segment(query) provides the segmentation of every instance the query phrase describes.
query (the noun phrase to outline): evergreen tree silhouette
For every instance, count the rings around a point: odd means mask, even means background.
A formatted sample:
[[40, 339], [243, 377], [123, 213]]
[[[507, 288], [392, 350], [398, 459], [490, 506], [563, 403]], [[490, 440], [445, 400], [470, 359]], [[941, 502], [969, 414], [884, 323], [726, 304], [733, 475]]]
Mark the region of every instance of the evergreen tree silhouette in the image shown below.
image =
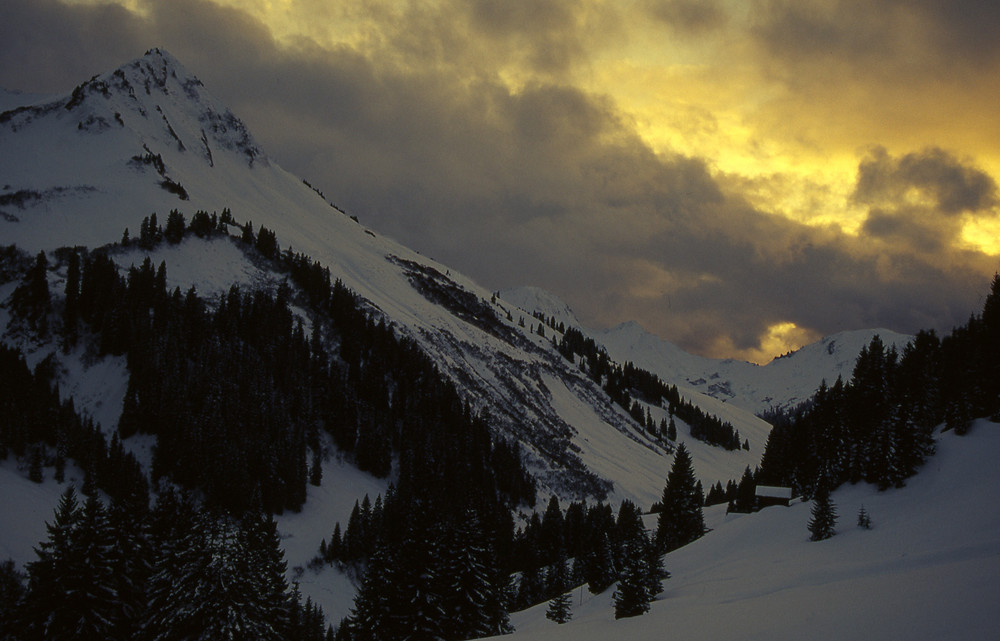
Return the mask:
[[697, 481], [690, 456], [683, 442], [676, 450], [670, 472], [668, 473], [661, 501], [661, 510], [658, 520], [656, 539], [657, 546], [663, 552], [671, 551], [701, 537], [704, 533], [704, 520], [702, 508], [704, 500], [697, 489]]
[[808, 528], [811, 534], [810, 541], [817, 541], [824, 540], [834, 536], [837, 513], [828, 490], [821, 488], [814, 498], [814, 505], [811, 513], [812, 517], [808, 524]]
[[564, 553], [560, 551], [555, 562], [551, 567], [547, 579], [549, 593], [554, 595], [546, 611], [546, 618], [560, 624], [565, 623], [572, 618], [571, 604], [572, 600], [571, 596], [566, 558]]

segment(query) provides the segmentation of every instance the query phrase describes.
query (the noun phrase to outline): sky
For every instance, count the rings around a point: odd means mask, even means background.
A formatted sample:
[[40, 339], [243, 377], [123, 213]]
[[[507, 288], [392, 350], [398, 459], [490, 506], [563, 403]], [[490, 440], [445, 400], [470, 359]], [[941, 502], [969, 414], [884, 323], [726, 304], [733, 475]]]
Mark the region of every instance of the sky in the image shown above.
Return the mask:
[[586, 326], [600, 329], [630, 320], [696, 354], [761, 362], [838, 331], [881, 327], [908, 333], [931, 328], [943, 335], [979, 311], [1000, 263], [1000, 116], [1000, 4], [992, 0], [760, 0], [341, 0], [4, 0], [0, 5], [0, 87], [34, 93], [67, 93], [79, 83], [161, 46], [174, 55], [247, 124], [268, 154], [366, 225], [496, 289], [527, 285], [543, 287], [566, 301]]

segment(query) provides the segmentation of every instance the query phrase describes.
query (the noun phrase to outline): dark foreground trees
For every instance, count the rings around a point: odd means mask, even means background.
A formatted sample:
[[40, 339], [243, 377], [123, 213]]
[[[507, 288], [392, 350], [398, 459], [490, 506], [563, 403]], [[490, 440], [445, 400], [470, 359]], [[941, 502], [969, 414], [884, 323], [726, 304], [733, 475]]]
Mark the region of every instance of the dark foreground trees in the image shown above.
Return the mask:
[[200, 508], [188, 496], [165, 491], [150, 515], [132, 524], [131, 544], [122, 544], [123, 534], [115, 523], [117, 504], [108, 509], [97, 497], [89, 497], [81, 507], [72, 485], [64, 492], [51, 523], [47, 525], [48, 537], [36, 547], [38, 558], [27, 565], [27, 588], [12, 606], [5, 603], [14, 625], [6, 625], [7, 638], [12, 640], [73, 639], [197, 640], [236, 639], [282, 640], [305, 639], [320, 641], [327, 633], [300, 614], [317, 614], [313, 605], [304, 608], [285, 580], [285, 563], [273, 519], [257, 510], [241, 518]]
[[663, 569], [662, 558], [654, 543], [646, 534], [639, 509], [629, 501], [623, 501], [619, 511], [617, 527], [620, 542], [618, 587], [613, 596], [616, 619], [641, 615], [649, 610], [650, 604], [662, 591], [662, 581], [669, 576]]
[[816, 541], [824, 540], [834, 536], [837, 517], [837, 512], [829, 492], [822, 487], [816, 495], [808, 527], [811, 535], [809, 540]]
[[702, 508], [704, 501], [695, 476], [691, 458], [684, 444], [680, 444], [676, 450], [670, 472], [668, 473], [661, 503], [656, 536], [656, 542], [661, 552], [665, 553], [687, 544], [701, 537], [705, 530]]

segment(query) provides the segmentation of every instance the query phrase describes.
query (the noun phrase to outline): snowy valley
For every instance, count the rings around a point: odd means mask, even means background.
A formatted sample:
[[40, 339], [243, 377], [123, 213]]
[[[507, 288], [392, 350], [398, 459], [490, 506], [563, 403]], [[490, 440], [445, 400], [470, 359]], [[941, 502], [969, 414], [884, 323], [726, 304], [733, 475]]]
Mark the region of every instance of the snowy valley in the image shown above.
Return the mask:
[[[555, 295], [529, 287], [494, 292], [370, 229], [330, 203], [319, 189], [281, 169], [258, 145], [247, 128], [168, 52], [157, 50], [82, 84], [65, 97], [0, 93], [0, 244], [8, 249], [0, 266], [0, 343], [20, 353], [28, 369], [50, 371], [63, 399], [99, 426], [109, 444], [119, 429], [122, 446], [150, 476], [165, 448], [153, 431], [127, 422], [145, 360], [169, 360], [158, 354], [98, 345], [116, 330], [86, 327], [77, 343], [62, 336], [79, 266], [107, 265], [129, 287], [145, 278], [178, 309], [196, 308], [204, 327], [222, 325], [228, 311], [244, 321], [273, 304], [302, 360], [314, 365], [320, 353], [330, 357], [314, 380], [344, 380], [352, 391], [376, 388], [389, 400], [371, 418], [352, 407], [316, 419], [315, 423], [346, 417], [348, 428], [305, 426], [289, 456], [302, 496], [273, 509], [289, 581], [336, 626], [352, 612], [366, 563], [316, 563], [336, 524], [345, 529], [357, 501], [388, 496], [421, 470], [404, 470], [411, 418], [395, 407], [408, 401], [404, 372], [419, 371], [419, 378], [454, 403], [435, 418], [486, 428], [488, 445], [461, 443], [498, 468], [516, 451], [518, 468], [495, 489], [515, 528], [525, 528], [553, 496], [558, 506], [632, 503], [646, 513], [660, 499], [677, 448], [683, 443], [702, 488], [734, 481], [761, 465], [772, 426], [758, 416], [770, 410], [790, 411], [809, 401], [821, 383], [849, 382], [856, 363], [876, 336], [902, 354], [914, 338], [882, 329], [842, 332], [763, 366], [690, 355], [630, 323], [608, 330], [587, 330]], [[696, 639], [987, 638], [1000, 622], [990, 605], [1000, 591], [1000, 522], [990, 506], [1000, 482], [992, 462], [1000, 453], [1000, 429], [979, 418], [962, 438], [952, 430], [933, 432], [938, 451], [904, 487], [880, 491], [866, 482], [842, 485], [832, 496], [840, 514], [835, 538], [808, 541], [809, 500], [750, 514], [726, 514], [726, 503], [704, 508], [707, 535], [664, 556], [671, 576], [645, 616], [616, 620], [611, 588], [595, 596], [582, 586], [572, 591], [572, 621], [560, 626], [547, 619], [545, 603], [509, 615], [515, 638], [657, 638], [677, 634]], [[67, 461], [63, 481], [55, 481], [56, 445], [42, 445], [40, 483], [29, 450], [0, 459], [0, 561], [9, 558], [22, 569], [33, 561], [67, 485], [84, 486], [89, 471]], [[701, 427], [674, 414], [683, 406], [738, 434], [735, 448], [712, 445], [691, 435]], [[677, 403], [632, 389], [609, 389], [628, 362], [664, 390], [680, 394]], [[42, 255], [47, 306], [40, 320], [25, 303], [35, 255]], [[325, 277], [318, 297], [344, 296], [347, 320], [331, 319], [297, 269]], [[376, 463], [358, 464], [367, 420], [387, 426]], [[572, 329], [606, 356], [610, 374], [601, 378], [586, 354], [565, 351]], [[533, 506], [519, 499], [520, 468], [533, 480]], [[862, 503], [873, 517], [871, 531], [853, 526]], [[273, 420], [295, 414], [300, 398], [292, 395]], [[262, 336], [261, 362], [283, 362]], [[215, 403], [226, 405], [235, 394], [221, 383]], [[161, 308], [151, 302], [145, 320], [158, 327]], [[400, 371], [376, 370], [384, 354]], [[164, 474], [184, 486], [185, 467]], [[360, 357], [345, 344], [364, 336]], [[181, 221], [179, 235], [169, 236], [172, 222]], [[364, 318], [356, 335], [344, 329]], [[195, 232], [195, 218], [212, 226]], [[187, 482], [210, 497], [212, 488]], [[675, 423], [674, 439], [662, 427]]]

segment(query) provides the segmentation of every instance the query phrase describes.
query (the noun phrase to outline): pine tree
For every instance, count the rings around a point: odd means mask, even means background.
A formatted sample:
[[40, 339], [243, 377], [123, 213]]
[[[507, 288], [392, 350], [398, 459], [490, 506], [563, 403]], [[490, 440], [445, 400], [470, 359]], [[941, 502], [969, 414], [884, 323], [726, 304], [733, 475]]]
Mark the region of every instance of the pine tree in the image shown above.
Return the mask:
[[7, 641], [16, 641], [20, 636], [20, 626], [17, 617], [21, 601], [26, 591], [24, 583], [26, 576], [18, 570], [16, 565], [12, 559], [0, 562], [0, 639]]
[[[411, 517], [411, 522], [417, 521], [404, 537], [400, 545], [392, 588], [395, 593], [390, 600], [392, 607], [392, 631], [410, 630], [408, 636], [415, 641], [429, 641], [443, 638], [446, 616], [443, 608], [445, 583], [442, 576], [442, 566], [436, 561], [443, 556], [441, 548], [441, 533], [435, 525]], [[422, 518], [430, 518], [425, 513]]]
[[145, 486], [132, 485], [113, 501], [109, 509], [108, 517], [113, 540], [112, 567], [116, 591], [121, 605], [121, 616], [113, 637], [121, 639], [132, 638], [137, 633], [147, 605], [147, 583], [152, 572], [153, 553], [149, 535], [149, 497]]
[[63, 348], [66, 353], [77, 344], [79, 329], [81, 271], [81, 262], [79, 253], [73, 251], [68, 255], [67, 276], [64, 292], [65, 296], [65, 302], [63, 310]]
[[446, 584], [442, 596], [442, 609], [446, 614], [444, 637], [451, 639], [469, 639], [501, 634], [504, 630], [494, 629], [495, 621], [507, 619], [502, 596], [496, 586], [493, 552], [485, 539], [479, 518], [473, 510], [469, 509], [465, 511], [465, 517], [452, 527], [454, 544], [445, 548], [444, 557], [441, 561], [441, 575]]
[[309, 479], [310, 484], [317, 486], [321, 486], [322, 474], [322, 457], [320, 449], [316, 448], [313, 452], [312, 463], [310, 468]]
[[663, 557], [655, 544], [655, 542], [647, 538], [645, 543], [646, 579], [646, 587], [649, 599], [654, 600], [657, 596], [663, 592], [663, 581], [670, 578], [670, 573], [664, 568]]
[[381, 545], [371, 556], [363, 582], [355, 597], [354, 605], [349, 616], [341, 627], [353, 641], [377, 641], [384, 639], [396, 638], [393, 626], [392, 598], [394, 586], [395, 557], [387, 547]]
[[324, 558], [328, 563], [332, 563], [335, 561], [342, 561], [343, 550], [342, 539], [339, 522], [336, 522], [334, 530], [330, 542], [327, 547], [327, 552]]
[[684, 444], [680, 444], [675, 452], [673, 464], [667, 478], [661, 502], [661, 511], [659, 516], [656, 537], [657, 546], [663, 552], [667, 552], [687, 544], [704, 535], [704, 520], [702, 508], [704, 500], [697, 490], [697, 484], [691, 459]]
[[61, 497], [53, 523], [47, 526], [49, 537], [36, 550], [39, 559], [28, 564], [29, 585], [23, 612], [26, 637], [50, 639], [110, 638], [121, 618], [120, 605], [116, 588], [111, 557], [113, 539], [105, 510], [98, 498], [90, 497], [82, 509], [77, 502], [75, 491], [71, 485]]
[[255, 241], [255, 235], [253, 231], [253, 226], [252, 221], [248, 221], [242, 228], [241, 237], [241, 242], [248, 245], [253, 245]]
[[735, 501], [733, 507], [734, 508], [728, 511], [740, 513], [748, 513], [752, 512], [755, 506], [756, 498], [756, 483], [753, 474], [748, 466], [747, 466], [737, 486]]
[[175, 209], [169, 212], [164, 233], [164, 238], [171, 244], [178, 244], [183, 238], [186, 227], [186, 223], [184, 215]]
[[621, 568], [618, 587], [613, 596], [616, 619], [635, 616], [643, 614], [649, 610], [649, 604], [652, 598], [649, 592], [649, 575], [644, 537], [640, 532], [640, 537], [633, 536], [622, 542]]
[[80, 590], [75, 596], [79, 599], [79, 610], [82, 615], [75, 628], [78, 638], [108, 638], [119, 628], [123, 618], [121, 596], [118, 591], [119, 583], [114, 573], [115, 539], [105, 507], [97, 497], [91, 495], [83, 506], [77, 544], [83, 568], [81, 573]]
[[857, 527], [864, 529], [871, 529], [872, 527], [871, 518], [869, 513], [862, 504], [858, 512], [857, 521]]
[[544, 598], [545, 589], [543, 579], [540, 573], [540, 569], [536, 563], [531, 563], [528, 567], [523, 570], [518, 584], [516, 602], [519, 608], [526, 608], [541, 602]]
[[542, 564], [548, 564], [554, 561], [559, 551], [564, 548], [563, 533], [563, 515], [557, 498], [554, 494], [550, 499], [542, 518], [538, 542], [539, 554]]
[[244, 518], [244, 526], [247, 536], [248, 555], [259, 597], [255, 612], [277, 635], [282, 636], [289, 626], [289, 616], [290, 604], [288, 586], [285, 576], [287, 565], [274, 518], [258, 508]]
[[48, 284], [48, 260], [44, 251], [37, 253], [35, 262], [26, 274], [22, 282], [11, 295], [9, 306], [15, 318], [23, 320], [29, 329], [35, 332], [44, 339], [48, 334], [48, 316], [51, 309], [50, 291]]
[[835, 534], [835, 526], [837, 515], [836, 509], [833, 503], [829, 492], [824, 488], [820, 488], [814, 498], [814, 505], [811, 513], [812, 517], [808, 524], [808, 528], [811, 534], [810, 540], [815, 541], [825, 540], [831, 537]]
[[547, 589], [549, 593], [555, 595], [550, 601], [546, 614], [546, 618], [560, 624], [565, 623], [572, 618], [570, 588], [568, 577], [567, 561], [564, 554], [560, 551], [556, 561], [551, 567], [547, 580]]
[[550, 599], [568, 589], [569, 585], [568, 561], [564, 552], [560, 549], [557, 553], [555, 559], [547, 568], [545, 572], [544, 588], [545, 596]]
[[360, 504], [357, 500], [350, 514], [343, 537], [343, 557], [346, 562], [357, 562], [362, 556], [364, 547], [365, 535], [365, 524], [361, 514]]
[[613, 550], [607, 533], [602, 531], [596, 544], [591, 550], [586, 561], [586, 577], [589, 591], [594, 594], [602, 593], [617, 580], [618, 573], [615, 566]]
[[30, 638], [45, 639], [72, 638], [65, 630], [75, 623], [76, 616], [62, 607], [65, 594], [77, 588], [66, 570], [77, 562], [76, 547], [76, 535], [82, 517], [74, 488], [71, 484], [62, 494], [52, 524], [46, 523], [47, 537], [35, 550], [38, 559], [27, 564], [28, 586], [22, 610], [25, 637]]

